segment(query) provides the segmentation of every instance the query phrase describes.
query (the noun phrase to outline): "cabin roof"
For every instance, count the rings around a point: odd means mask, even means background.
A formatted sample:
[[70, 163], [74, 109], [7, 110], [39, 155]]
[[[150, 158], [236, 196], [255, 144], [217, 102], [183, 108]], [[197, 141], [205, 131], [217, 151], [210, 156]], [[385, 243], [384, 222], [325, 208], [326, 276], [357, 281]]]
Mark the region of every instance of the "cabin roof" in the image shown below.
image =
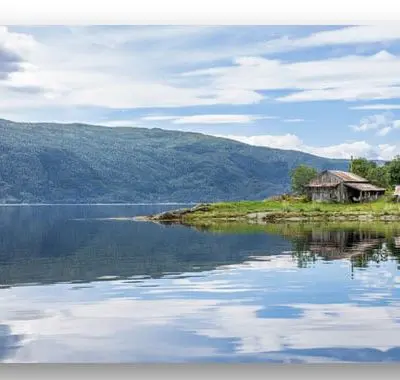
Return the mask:
[[346, 183], [345, 185], [348, 187], [361, 191], [385, 191], [385, 189], [373, 185], [369, 183]]
[[[343, 171], [335, 170], [326, 170], [321, 172], [317, 177], [310, 181], [310, 183], [305, 187], [312, 188], [335, 188], [341, 183], [351, 188], [361, 191], [369, 191], [380, 192], [385, 191], [385, 189], [371, 184], [368, 180], [362, 177], [352, 173]], [[321, 177], [324, 173], [328, 173], [333, 176], [337, 178], [337, 181], [324, 180], [323, 181]], [[400, 192], [400, 188], [398, 191]]]
[[[338, 170], [326, 170], [318, 174], [318, 176], [311, 180], [307, 186], [311, 188], [332, 188], [337, 187], [341, 183], [363, 183], [368, 184], [368, 180], [362, 177], [352, 173]], [[322, 182], [321, 177], [324, 173], [328, 173], [338, 179], [334, 182], [327, 180]]]
[[343, 171], [335, 170], [328, 170], [328, 172], [340, 178], [342, 181], [347, 182], [368, 182], [368, 180], [364, 178], [353, 173]]

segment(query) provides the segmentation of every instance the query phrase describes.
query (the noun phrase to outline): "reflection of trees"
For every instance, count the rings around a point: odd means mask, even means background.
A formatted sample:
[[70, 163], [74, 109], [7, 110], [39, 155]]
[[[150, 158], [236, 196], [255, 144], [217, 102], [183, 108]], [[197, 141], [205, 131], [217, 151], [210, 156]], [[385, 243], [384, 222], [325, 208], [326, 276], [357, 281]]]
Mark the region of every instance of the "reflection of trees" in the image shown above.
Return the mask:
[[[390, 258], [394, 258], [399, 261], [400, 257], [400, 244], [396, 244], [396, 237], [381, 231], [365, 230], [330, 230], [319, 229], [306, 232], [302, 235], [291, 238], [293, 249], [293, 256], [298, 260], [298, 264], [301, 268], [314, 262], [318, 259], [322, 259], [327, 261], [348, 258], [351, 262], [353, 267], [366, 268], [372, 262], [377, 263], [385, 261]], [[400, 238], [397, 242], [400, 243]]]

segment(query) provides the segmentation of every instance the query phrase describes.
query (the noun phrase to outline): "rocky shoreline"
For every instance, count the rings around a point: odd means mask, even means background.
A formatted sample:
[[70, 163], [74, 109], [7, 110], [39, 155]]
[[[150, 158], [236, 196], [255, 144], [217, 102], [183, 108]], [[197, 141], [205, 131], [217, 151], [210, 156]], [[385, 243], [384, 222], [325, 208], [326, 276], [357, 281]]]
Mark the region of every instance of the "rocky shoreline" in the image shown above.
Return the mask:
[[206, 204], [200, 204], [190, 208], [186, 208], [169, 211], [164, 212], [157, 214], [145, 216], [136, 217], [135, 219], [140, 220], [150, 221], [169, 222], [174, 222], [183, 221], [184, 217], [189, 214], [193, 214], [196, 212], [204, 212], [209, 211], [209, 206]]

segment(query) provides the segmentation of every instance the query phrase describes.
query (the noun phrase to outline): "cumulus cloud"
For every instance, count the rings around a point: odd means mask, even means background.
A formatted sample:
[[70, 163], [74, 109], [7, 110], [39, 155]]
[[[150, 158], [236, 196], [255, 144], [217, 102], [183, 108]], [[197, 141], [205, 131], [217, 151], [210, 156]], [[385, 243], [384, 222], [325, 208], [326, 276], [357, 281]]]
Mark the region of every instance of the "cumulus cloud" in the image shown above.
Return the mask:
[[376, 130], [376, 134], [379, 136], [386, 136], [390, 132], [395, 129], [400, 128], [400, 120], [394, 119], [394, 115], [390, 112], [379, 114], [369, 116], [362, 119], [358, 125], [352, 125], [351, 128], [358, 132], [365, 132], [371, 130]]
[[[303, 37], [286, 37], [270, 39], [261, 36], [249, 38], [249, 32], [235, 44], [221, 46], [209, 42], [220, 32], [225, 36], [239, 31], [222, 27], [133, 27], [107, 28], [77, 27], [53, 29], [36, 35], [36, 39], [27, 33], [16, 33], [5, 27], [0, 28], [0, 78], [7, 80], [0, 85], [1, 109], [17, 114], [22, 110], [37, 108], [48, 110], [55, 107], [118, 109], [122, 108], [183, 107], [224, 105], [231, 106], [261, 103], [267, 96], [282, 103], [331, 100], [348, 101], [378, 99], [388, 99], [400, 97], [400, 57], [384, 50], [374, 55], [350, 55], [338, 58], [329, 58], [322, 59], [304, 58], [294, 61], [266, 58], [271, 53], [324, 46], [364, 44], [400, 40], [400, 28], [392, 25], [346, 27], [312, 33]], [[256, 116], [240, 115], [230, 116], [200, 115], [182, 116], [167, 119], [173, 124], [251, 123]], [[300, 123], [304, 119], [288, 118], [282, 121], [289, 123]], [[379, 134], [384, 135], [390, 132], [388, 125], [379, 129]], [[391, 104], [374, 109], [398, 109]], [[223, 66], [222, 61], [232, 60], [232, 64]], [[161, 121], [166, 119], [150, 119], [146, 121]]]
[[6, 27], [0, 27], [0, 80], [8, 79], [11, 73], [18, 72], [24, 70], [24, 64], [26, 60], [25, 56], [33, 46], [33, 39], [26, 35], [18, 33], [10, 33]]
[[374, 43], [379, 43], [395, 41], [400, 39], [400, 29], [398, 25], [392, 24], [394, 25], [368, 25], [352, 26], [326, 31], [320, 31], [301, 38], [288, 38], [286, 37], [270, 41], [266, 46], [269, 47], [269, 51], [283, 51], [322, 46], [347, 45]]
[[234, 60], [234, 64], [230, 66], [216, 67], [184, 73], [185, 77], [201, 77], [212, 81], [212, 86], [223, 89], [254, 91], [285, 91], [289, 93], [274, 99], [280, 102], [295, 102], [336, 100], [347, 101], [394, 98], [400, 97], [400, 58], [385, 51], [370, 56], [350, 56], [298, 62], [286, 62], [276, 59], [270, 59], [259, 57], [240, 57]]
[[257, 146], [300, 151], [328, 158], [337, 158], [348, 159], [352, 156], [360, 157], [364, 157], [368, 159], [376, 159], [387, 160], [392, 159], [395, 155], [400, 153], [400, 149], [395, 145], [386, 144], [372, 145], [364, 141], [347, 142], [339, 144], [319, 147], [307, 145], [297, 136], [293, 134], [287, 134], [283, 135], [259, 135], [251, 136], [229, 135], [214, 135], [216, 136], [230, 139], [242, 142], [251, 145]]
[[302, 139], [293, 134], [286, 134], [284, 135], [259, 135], [251, 136], [229, 135], [214, 135], [217, 137], [227, 138], [233, 140], [239, 141], [249, 145], [262, 146], [283, 149], [287, 149], [300, 150], [303, 145]]
[[19, 71], [20, 69], [20, 64], [22, 60], [18, 55], [1, 47], [1, 44], [0, 46], [0, 80], [3, 79], [7, 79], [12, 72]]
[[[61, 40], [49, 37], [41, 45], [29, 35], [12, 33], [4, 27], [0, 32], [0, 45], [15, 53], [23, 56], [32, 64], [21, 71], [14, 71], [7, 84], [22, 90], [30, 87], [44, 90], [27, 97], [8, 97], [4, 91], [0, 94], [7, 102], [7, 108], [67, 106], [91, 106], [108, 108], [175, 107], [222, 105], [235, 105], [260, 103], [266, 96], [264, 91], [283, 90], [289, 93], [276, 99], [282, 102], [328, 100], [346, 100], [391, 98], [400, 96], [400, 66], [398, 57], [384, 51], [372, 56], [350, 56], [300, 62], [286, 62], [261, 57], [275, 50], [301, 49], [307, 47], [399, 39], [398, 27], [344, 27], [333, 31], [318, 32], [302, 38], [273, 40], [267, 43], [253, 40], [251, 44], [239, 44], [235, 49], [221, 50], [220, 55], [213, 45], [209, 48], [189, 47], [190, 38], [210, 38], [219, 28], [189, 28], [187, 37], [181, 28], [161, 29], [163, 37], [156, 37], [160, 29], [142, 28], [71, 28], [72, 33], [61, 35]], [[210, 68], [180, 74], [179, 65], [187, 62], [182, 59], [179, 63], [176, 57], [186, 57], [192, 54], [178, 54], [183, 47], [207, 57], [208, 62], [218, 59], [234, 58], [233, 65], [222, 67], [214, 65]], [[149, 40], [153, 43], [165, 41], [176, 54], [163, 51], [163, 59], [159, 59], [157, 51], [150, 47], [143, 50], [143, 42]], [[140, 56], [132, 54], [130, 49], [126, 49], [127, 45], [141, 48]], [[207, 78], [196, 79], [200, 75]]]
[[[7, 85], [22, 91], [33, 88], [27, 97], [10, 96], [4, 88], [0, 90], [0, 96], [7, 101], [6, 108], [47, 107], [54, 106], [120, 108], [209, 106], [214, 105], [239, 105], [259, 103], [266, 98], [265, 91], [288, 91], [276, 99], [281, 102], [336, 100], [378, 99], [400, 97], [400, 59], [386, 51], [370, 56], [350, 56], [295, 62], [286, 62], [276, 59], [262, 58], [270, 52], [329, 45], [369, 43], [376, 41], [391, 41], [399, 38], [399, 28], [384, 25], [339, 28], [335, 30], [318, 32], [301, 38], [284, 38], [266, 41], [252, 39], [250, 43], [240, 43], [228, 49], [207, 45], [207, 49], [190, 45], [191, 38], [205, 42], [222, 28], [129, 28], [70, 28], [69, 33], [46, 37], [40, 44], [30, 35], [11, 32], [6, 28], [0, 29], [0, 47], [25, 59], [29, 64], [19, 71], [10, 58], [3, 59], [3, 70], [12, 71]], [[209, 68], [181, 73], [182, 67], [192, 67], [186, 63], [189, 56], [192, 66], [203, 57], [202, 66], [208, 64]], [[219, 67], [211, 62], [226, 58], [233, 59], [233, 65]], [[167, 44], [174, 54], [164, 48], [160, 51], [151, 47], [159, 42]], [[141, 55], [132, 54], [133, 48], [140, 49]], [[147, 48], [142, 45], [147, 41], [152, 42]]]
[[5, 27], [0, 27], [0, 97], [2, 98], [1, 107], [6, 108], [10, 105], [14, 104], [14, 100], [21, 98], [21, 94], [26, 95], [38, 95], [44, 91], [40, 84], [19, 81], [18, 78], [31, 75], [35, 67], [29, 61], [31, 53], [39, 46], [33, 38], [27, 34], [11, 32]]

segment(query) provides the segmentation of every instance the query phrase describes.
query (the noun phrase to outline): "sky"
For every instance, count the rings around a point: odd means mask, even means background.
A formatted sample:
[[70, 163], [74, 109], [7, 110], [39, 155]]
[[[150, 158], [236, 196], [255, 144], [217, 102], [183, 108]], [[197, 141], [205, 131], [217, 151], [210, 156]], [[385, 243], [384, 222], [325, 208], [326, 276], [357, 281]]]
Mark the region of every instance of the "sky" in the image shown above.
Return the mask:
[[365, 157], [369, 159], [390, 159], [400, 153], [400, 25], [386, 24], [356, 26], [162, 26], [70, 26], [0, 27], [0, 118], [16, 121], [77, 122], [108, 126], [159, 128], [198, 132], [232, 139], [254, 145], [298, 150], [333, 158]]

